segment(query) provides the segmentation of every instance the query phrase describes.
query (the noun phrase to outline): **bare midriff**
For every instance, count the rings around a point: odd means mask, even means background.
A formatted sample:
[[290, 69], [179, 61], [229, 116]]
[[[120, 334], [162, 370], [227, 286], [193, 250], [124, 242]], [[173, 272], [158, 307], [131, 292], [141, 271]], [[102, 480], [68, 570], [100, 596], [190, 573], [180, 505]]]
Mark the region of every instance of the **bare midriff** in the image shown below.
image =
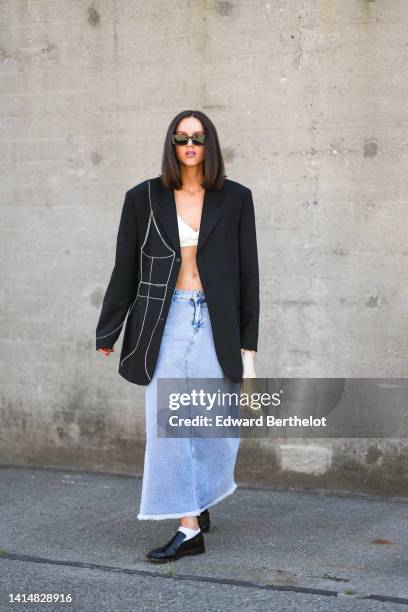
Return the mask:
[[176, 285], [176, 288], [187, 290], [203, 290], [197, 266], [196, 258], [197, 248], [196, 246], [185, 246], [181, 248], [182, 261]]
[[[198, 270], [196, 258], [197, 252], [197, 246], [181, 246], [181, 265], [175, 288], [187, 290], [203, 290]], [[193, 229], [200, 227], [205, 190], [203, 190], [193, 195], [184, 193], [183, 191], [174, 191], [174, 196], [176, 204], [177, 212], [186, 223]]]

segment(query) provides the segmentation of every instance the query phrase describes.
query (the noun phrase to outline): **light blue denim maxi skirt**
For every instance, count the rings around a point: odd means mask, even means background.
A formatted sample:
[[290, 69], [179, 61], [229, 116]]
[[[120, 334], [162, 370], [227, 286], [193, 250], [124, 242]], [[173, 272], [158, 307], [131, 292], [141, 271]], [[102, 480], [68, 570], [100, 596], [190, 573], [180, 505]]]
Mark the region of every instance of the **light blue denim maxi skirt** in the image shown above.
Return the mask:
[[[205, 509], [217, 503], [234, 492], [237, 486], [233, 476], [240, 441], [240, 437], [157, 437], [157, 378], [224, 378], [215, 350], [212, 331], [204, 291], [175, 289], [166, 322], [154, 375], [145, 389], [146, 441], [141, 499], [138, 519], [167, 519], [188, 516], [197, 516]], [[230, 389], [239, 393], [239, 383], [231, 383]]]

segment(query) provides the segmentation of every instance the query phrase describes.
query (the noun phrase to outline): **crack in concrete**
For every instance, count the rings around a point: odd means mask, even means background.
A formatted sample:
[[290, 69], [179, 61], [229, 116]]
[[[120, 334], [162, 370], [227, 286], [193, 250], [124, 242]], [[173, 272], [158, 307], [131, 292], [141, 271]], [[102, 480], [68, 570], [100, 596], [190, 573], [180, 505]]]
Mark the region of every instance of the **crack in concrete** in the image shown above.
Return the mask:
[[159, 572], [115, 566], [104, 565], [96, 563], [52, 559], [9, 552], [0, 548], [0, 558], [10, 560], [24, 561], [33, 563], [57, 565], [90, 569], [111, 572], [150, 577], [168, 578], [178, 580], [184, 580], [198, 582], [208, 582], [218, 584], [224, 584], [249, 588], [280, 591], [287, 591], [320, 595], [336, 597], [355, 597], [359, 599], [365, 599], [403, 604], [408, 606], [408, 598], [404, 598], [391, 596], [374, 594], [346, 593], [339, 591], [300, 586], [261, 584], [253, 582], [226, 578], [221, 578], [187, 574], [173, 575], [163, 574]]

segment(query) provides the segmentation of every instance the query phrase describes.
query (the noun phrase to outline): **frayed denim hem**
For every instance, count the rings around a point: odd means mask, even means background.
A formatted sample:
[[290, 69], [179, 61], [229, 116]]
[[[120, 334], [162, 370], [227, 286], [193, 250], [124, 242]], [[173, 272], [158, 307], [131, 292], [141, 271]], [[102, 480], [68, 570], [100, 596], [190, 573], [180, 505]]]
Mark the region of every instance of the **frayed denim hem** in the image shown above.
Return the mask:
[[214, 501], [199, 509], [182, 513], [169, 514], [155, 515], [148, 515], [139, 513], [137, 516], [137, 519], [142, 520], [156, 520], [177, 518], [181, 518], [187, 516], [197, 516], [204, 510], [208, 508], [213, 506], [231, 494], [235, 491], [237, 487], [236, 482], [227, 492], [220, 496]]

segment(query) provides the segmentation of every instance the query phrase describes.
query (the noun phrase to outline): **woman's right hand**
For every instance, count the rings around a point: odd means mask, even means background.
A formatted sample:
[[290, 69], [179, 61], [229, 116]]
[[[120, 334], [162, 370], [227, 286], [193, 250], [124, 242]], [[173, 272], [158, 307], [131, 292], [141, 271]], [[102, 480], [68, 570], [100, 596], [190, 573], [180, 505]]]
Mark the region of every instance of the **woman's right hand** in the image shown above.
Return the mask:
[[103, 352], [107, 357], [112, 351], [113, 353], [115, 349], [113, 348], [100, 348], [99, 347], [98, 352]]

